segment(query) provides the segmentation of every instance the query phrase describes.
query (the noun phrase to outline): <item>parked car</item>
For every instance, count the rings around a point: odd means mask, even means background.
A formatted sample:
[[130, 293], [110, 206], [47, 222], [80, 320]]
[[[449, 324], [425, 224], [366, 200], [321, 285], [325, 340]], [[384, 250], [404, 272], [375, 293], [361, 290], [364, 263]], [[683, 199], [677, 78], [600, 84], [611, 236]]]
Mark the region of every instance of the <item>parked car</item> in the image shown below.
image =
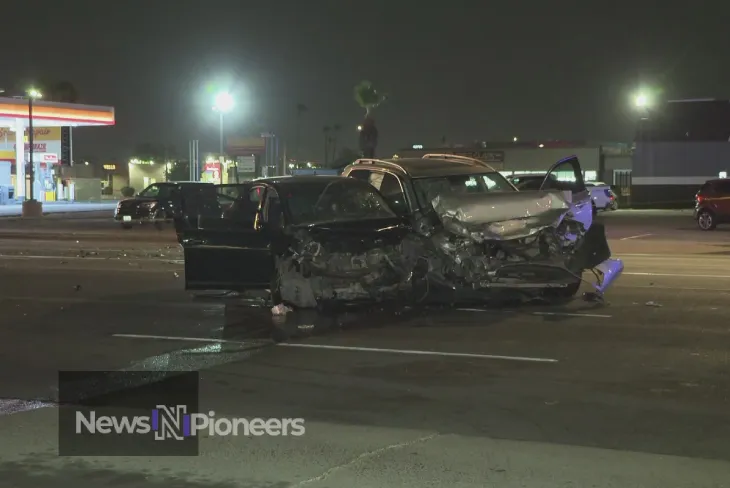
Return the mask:
[[618, 210], [618, 202], [615, 194], [609, 185], [603, 182], [587, 182], [586, 185], [591, 193], [592, 200], [597, 210], [609, 211]]
[[114, 220], [120, 222], [123, 228], [130, 229], [136, 224], [153, 223], [159, 227], [166, 222], [170, 222], [177, 216], [181, 214], [180, 203], [180, 192], [194, 188], [208, 187], [213, 191], [214, 185], [209, 183], [189, 182], [163, 182], [152, 184], [134, 196], [120, 201], [117, 206], [114, 213]]
[[700, 229], [706, 231], [715, 230], [717, 225], [730, 222], [730, 179], [713, 179], [704, 183], [695, 196], [695, 200], [694, 217]]

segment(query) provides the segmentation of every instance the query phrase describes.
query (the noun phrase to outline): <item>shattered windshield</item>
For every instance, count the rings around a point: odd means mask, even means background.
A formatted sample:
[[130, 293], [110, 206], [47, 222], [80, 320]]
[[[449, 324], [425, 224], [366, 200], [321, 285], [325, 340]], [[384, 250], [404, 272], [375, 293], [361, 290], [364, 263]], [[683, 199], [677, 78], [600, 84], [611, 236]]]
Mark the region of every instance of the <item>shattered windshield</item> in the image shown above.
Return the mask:
[[324, 222], [338, 222], [360, 220], [390, 218], [397, 217], [380, 195], [368, 184], [351, 179], [342, 178], [337, 180], [328, 179], [321, 182], [308, 182], [290, 186], [286, 191], [288, 207], [294, 224], [308, 224]]
[[495, 172], [486, 173], [484, 174], [456, 175], [422, 178], [413, 180], [415, 190], [418, 194], [418, 197], [421, 202], [432, 202], [438, 195], [455, 194], [465, 194], [515, 191], [514, 187], [500, 174]]

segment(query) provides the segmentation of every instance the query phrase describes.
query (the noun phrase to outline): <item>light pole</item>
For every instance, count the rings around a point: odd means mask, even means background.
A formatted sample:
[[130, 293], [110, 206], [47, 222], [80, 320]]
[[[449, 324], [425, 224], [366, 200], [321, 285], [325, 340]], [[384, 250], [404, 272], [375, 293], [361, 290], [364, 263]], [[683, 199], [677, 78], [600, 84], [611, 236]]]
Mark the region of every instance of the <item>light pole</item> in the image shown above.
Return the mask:
[[220, 114], [220, 153], [223, 157], [224, 149], [224, 132], [223, 123], [224, 115], [232, 110], [234, 103], [232, 95], [227, 92], [220, 92], [215, 96], [213, 109]]
[[[220, 145], [219, 149], [221, 169], [223, 172], [225, 163], [224, 146], [224, 115], [232, 110], [234, 103], [233, 96], [228, 92], [224, 91], [219, 93], [215, 96], [213, 110], [219, 112], [220, 128], [219, 126], [220, 134]], [[235, 181], [238, 182], [238, 172], [237, 167], [234, 167], [235, 171]]]
[[28, 103], [29, 131], [28, 137], [29, 145], [29, 167], [30, 189], [30, 200], [35, 201], [34, 185], [35, 171], [33, 158], [34, 152], [34, 141], [33, 118], [33, 100], [37, 98], [42, 98], [42, 94], [37, 90], [32, 88], [27, 91]]

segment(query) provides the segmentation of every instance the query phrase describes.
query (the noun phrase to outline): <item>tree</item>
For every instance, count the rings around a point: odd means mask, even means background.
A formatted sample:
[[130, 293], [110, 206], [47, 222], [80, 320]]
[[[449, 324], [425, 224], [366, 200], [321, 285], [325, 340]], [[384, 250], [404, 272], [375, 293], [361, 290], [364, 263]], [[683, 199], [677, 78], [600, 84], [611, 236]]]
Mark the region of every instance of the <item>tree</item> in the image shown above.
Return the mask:
[[374, 120], [371, 116], [372, 111], [387, 99], [387, 95], [378, 91], [375, 87], [372, 82], [364, 80], [357, 84], [354, 89], [354, 94], [356, 102], [365, 110], [365, 116], [360, 133], [359, 142], [363, 157], [370, 158], [374, 158], [378, 140], [378, 132]]

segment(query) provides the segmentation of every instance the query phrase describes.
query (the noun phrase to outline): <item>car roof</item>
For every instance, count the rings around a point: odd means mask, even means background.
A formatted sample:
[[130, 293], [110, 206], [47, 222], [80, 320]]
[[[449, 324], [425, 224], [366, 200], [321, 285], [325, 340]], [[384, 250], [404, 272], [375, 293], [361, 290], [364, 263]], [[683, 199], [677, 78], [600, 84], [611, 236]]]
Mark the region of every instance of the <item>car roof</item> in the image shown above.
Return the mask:
[[260, 182], [278, 185], [286, 185], [304, 183], [319, 182], [328, 181], [343, 180], [342, 176], [332, 175], [292, 175], [290, 176], [280, 176], [261, 178], [248, 183], [252, 184], [261, 183]]
[[412, 178], [422, 178], [443, 176], [460, 175], [481, 174], [497, 172], [494, 169], [483, 165], [474, 160], [469, 161], [468, 158], [451, 159], [431, 157], [432, 158], [401, 158], [380, 160], [378, 159], [363, 159], [355, 161], [348, 167], [373, 167], [390, 170], [399, 173], [410, 176]]

